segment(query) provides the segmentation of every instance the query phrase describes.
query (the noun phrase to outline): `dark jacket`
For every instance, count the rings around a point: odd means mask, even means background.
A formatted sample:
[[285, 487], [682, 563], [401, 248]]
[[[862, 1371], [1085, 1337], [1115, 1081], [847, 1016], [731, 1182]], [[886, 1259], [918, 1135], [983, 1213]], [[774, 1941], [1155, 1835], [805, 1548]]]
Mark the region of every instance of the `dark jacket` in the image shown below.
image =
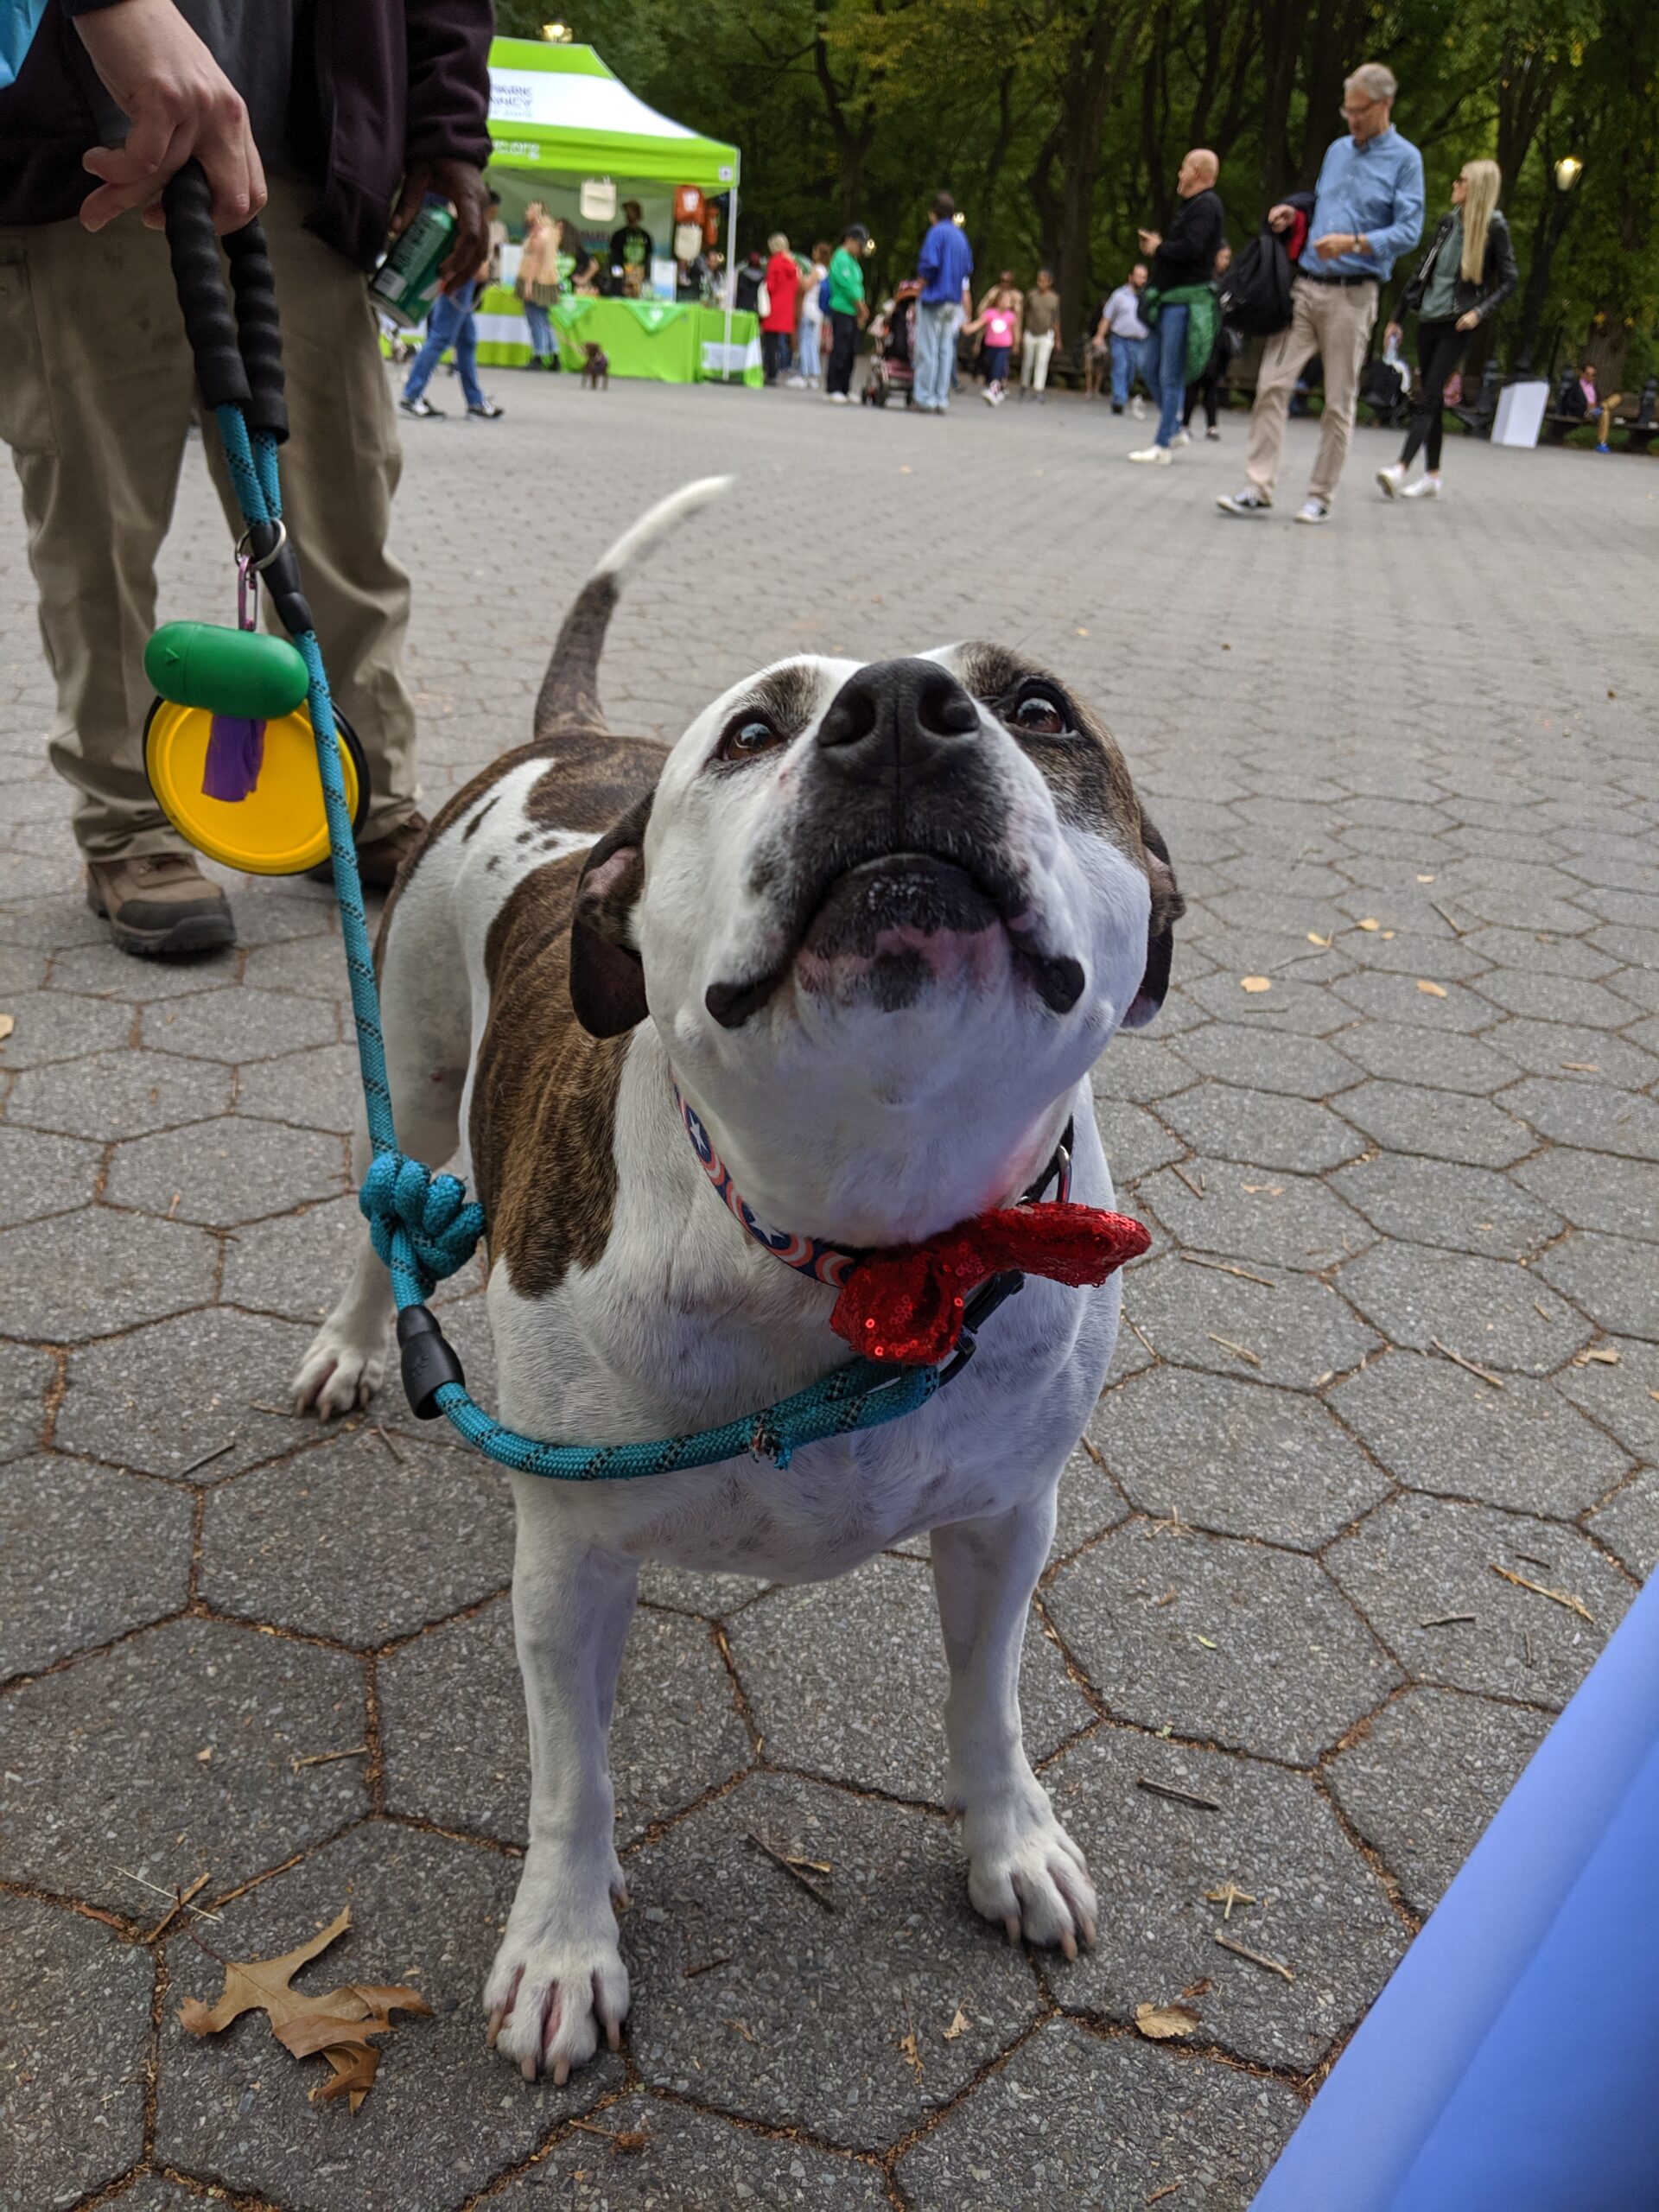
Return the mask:
[[[294, 105], [304, 116], [304, 138], [314, 156], [321, 197], [307, 226], [358, 266], [371, 269], [385, 245], [387, 223], [405, 170], [420, 159], [448, 157], [482, 167], [489, 157], [487, 54], [493, 26], [492, 0], [310, 0], [297, 19], [310, 29], [309, 54], [296, 54]], [[50, 1], [17, 79], [0, 92], [0, 224], [41, 224], [73, 219], [96, 181], [81, 166], [82, 153], [98, 140], [99, 81], [79, 35], [55, 0]]]
[[[1517, 287], [1518, 272], [1509, 227], [1502, 212], [1495, 209], [1490, 219], [1479, 283], [1471, 283], [1459, 274], [1455, 282], [1454, 298], [1457, 317], [1473, 309], [1483, 321], [1489, 319]], [[1456, 211], [1448, 211], [1442, 218], [1417, 269], [1403, 289], [1393, 319], [1402, 321], [1407, 312], [1418, 312], [1440, 255], [1454, 232]]]
[[1208, 282], [1213, 274], [1216, 257], [1224, 233], [1224, 213], [1219, 195], [1211, 187], [1180, 201], [1174, 220], [1154, 254], [1150, 273], [1150, 287], [1160, 292]]

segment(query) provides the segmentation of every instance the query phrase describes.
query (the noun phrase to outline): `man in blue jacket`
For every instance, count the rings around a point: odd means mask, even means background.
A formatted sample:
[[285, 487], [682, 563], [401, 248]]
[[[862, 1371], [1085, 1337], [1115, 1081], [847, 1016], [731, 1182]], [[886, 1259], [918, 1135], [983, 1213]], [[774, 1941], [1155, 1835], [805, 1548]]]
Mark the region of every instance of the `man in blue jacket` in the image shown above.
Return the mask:
[[[291, 438], [283, 455], [283, 492], [333, 686], [369, 755], [372, 792], [359, 850], [365, 884], [384, 890], [421, 830], [413, 703], [401, 670], [410, 580], [385, 542], [401, 457], [364, 272], [431, 190], [454, 204], [459, 224], [445, 283], [470, 279], [490, 250], [485, 188], [492, 0], [47, 0], [30, 41], [6, 46], [16, 80], [0, 89], [0, 429], [20, 480], [42, 638], [57, 689], [48, 755], [77, 794], [73, 825], [87, 867], [87, 898], [124, 951], [167, 959], [233, 943], [231, 908], [155, 804], [143, 772], [143, 734], [149, 691], [140, 658], [156, 613], [156, 560], [169, 524], [195, 399], [194, 370], [160, 226], [161, 187], [193, 155], [207, 171], [220, 232], [262, 216], [282, 309]], [[241, 525], [212, 425], [203, 442], [228, 518]], [[224, 546], [226, 614], [232, 578], [228, 537]]]
[[[1343, 111], [1349, 131], [1329, 147], [1321, 166], [1307, 230], [1294, 276], [1292, 323], [1268, 340], [1259, 374], [1248, 441], [1245, 490], [1217, 500], [1224, 512], [1240, 517], [1259, 517], [1271, 510], [1289, 399], [1303, 368], [1316, 353], [1322, 362], [1324, 391], [1319, 445], [1306, 499], [1294, 518], [1304, 524], [1325, 524], [1349, 448], [1358, 385], [1381, 292], [1397, 257], [1414, 248], [1421, 235], [1425, 200], [1421, 156], [1391, 125], [1396, 79], [1384, 66], [1368, 62], [1346, 79]], [[1276, 232], [1287, 232], [1301, 218], [1289, 203], [1271, 208], [1268, 219]]]
[[969, 282], [974, 267], [973, 256], [963, 228], [957, 221], [953, 196], [942, 190], [932, 201], [930, 226], [918, 255], [918, 275], [922, 283], [917, 312], [912, 404], [922, 412], [943, 415], [948, 408], [956, 335], [969, 302]]

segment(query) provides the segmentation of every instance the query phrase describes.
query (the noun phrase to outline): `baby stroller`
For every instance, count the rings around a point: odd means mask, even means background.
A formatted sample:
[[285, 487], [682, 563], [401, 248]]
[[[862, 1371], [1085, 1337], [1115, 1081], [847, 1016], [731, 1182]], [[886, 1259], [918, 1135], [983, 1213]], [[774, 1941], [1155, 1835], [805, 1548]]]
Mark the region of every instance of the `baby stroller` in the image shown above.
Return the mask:
[[903, 285], [878, 320], [873, 334], [875, 341], [869, 372], [861, 394], [861, 404], [885, 408], [890, 397], [901, 394], [906, 407], [913, 403], [915, 315], [918, 284]]

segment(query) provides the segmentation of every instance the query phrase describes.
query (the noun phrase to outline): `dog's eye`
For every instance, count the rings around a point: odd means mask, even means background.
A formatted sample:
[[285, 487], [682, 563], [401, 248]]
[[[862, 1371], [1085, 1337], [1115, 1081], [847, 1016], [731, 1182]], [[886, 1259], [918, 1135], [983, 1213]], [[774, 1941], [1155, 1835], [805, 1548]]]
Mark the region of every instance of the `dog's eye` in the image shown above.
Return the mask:
[[1070, 709], [1058, 695], [1046, 689], [1032, 688], [1024, 692], [1006, 716], [1012, 726], [1023, 734], [1054, 737], [1069, 734], [1074, 727]]
[[789, 741], [764, 715], [748, 709], [734, 715], [723, 732], [715, 755], [716, 759], [731, 761], [747, 760], [785, 744]]

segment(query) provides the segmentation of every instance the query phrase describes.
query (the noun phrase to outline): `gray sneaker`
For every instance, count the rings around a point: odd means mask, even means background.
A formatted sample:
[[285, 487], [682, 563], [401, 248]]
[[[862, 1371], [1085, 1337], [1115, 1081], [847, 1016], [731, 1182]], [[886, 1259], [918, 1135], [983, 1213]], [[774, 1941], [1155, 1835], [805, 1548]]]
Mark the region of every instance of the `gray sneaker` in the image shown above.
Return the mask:
[[1219, 496], [1216, 504], [1224, 512], [1236, 516], [1252, 517], [1264, 514], [1271, 511], [1273, 502], [1269, 497], [1252, 486], [1237, 494]]
[[1329, 503], [1319, 497], [1310, 495], [1294, 518], [1296, 522], [1306, 524], [1322, 524], [1329, 522], [1331, 512]]
[[88, 862], [86, 899], [91, 911], [108, 920], [112, 941], [120, 950], [137, 957], [168, 959], [229, 947], [236, 943], [235, 922], [224, 893], [201, 874], [195, 856], [188, 852], [166, 851], [112, 861]]

